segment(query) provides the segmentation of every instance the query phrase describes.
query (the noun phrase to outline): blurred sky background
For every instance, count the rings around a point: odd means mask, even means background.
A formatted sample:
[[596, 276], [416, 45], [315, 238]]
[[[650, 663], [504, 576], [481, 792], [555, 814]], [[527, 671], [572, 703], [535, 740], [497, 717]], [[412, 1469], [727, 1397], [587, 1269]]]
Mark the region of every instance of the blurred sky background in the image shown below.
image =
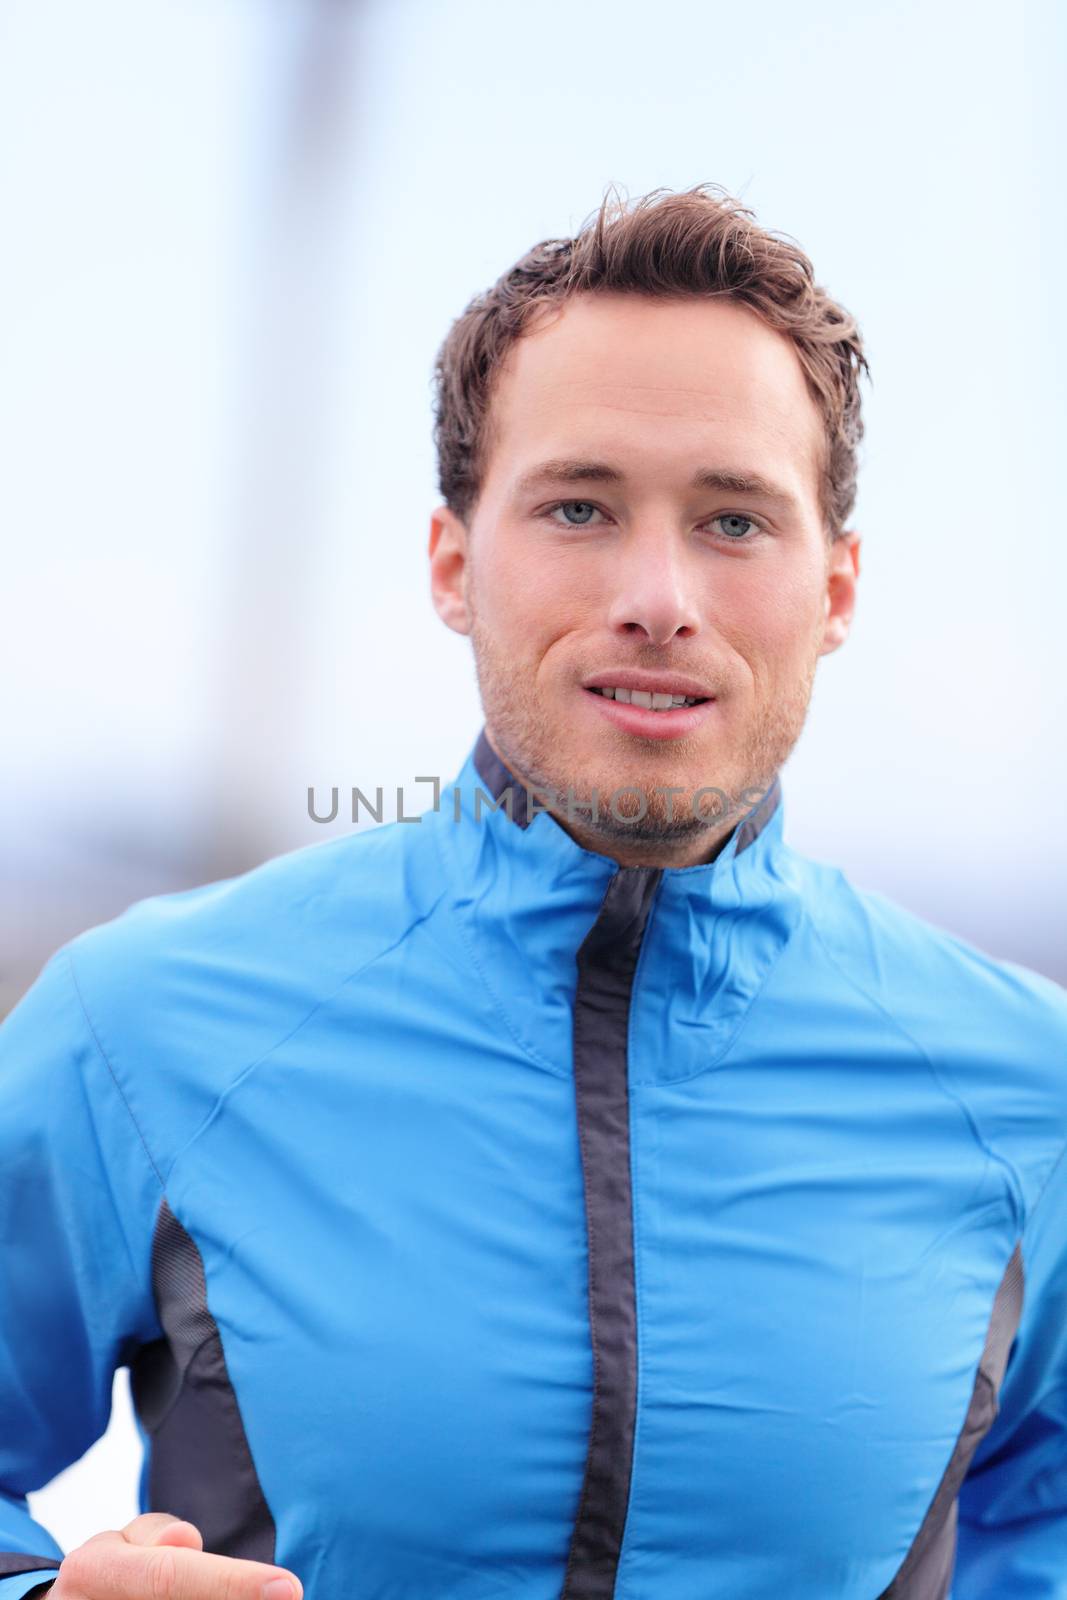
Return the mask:
[[[807, 728], [783, 776], [786, 839], [990, 951], [1067, 981], [1063, 611], [1067, 572], [1059, 497], [1066, 418], [1062, 294], [1067, 9], [1063, 5], [769, 0], [758, 7], [677, 0], [543, 0], [533, 9], [476, 0], [3, 0], [0, 4], [0, 437], [2, 780], [0, 787], [0, 1016], [62, 941], [145, 895], [204, 882], [336, 832], [309, 820], [306, 789], [411, 786], [416, 773], [454, 777], [481, 725], [469, 645], [439, 624], [429, 601], [425, 547], [437, 491], [431, 435], [431, 363], [452, 318], [534, 241], [575, 232], [613, 182], [628, 196], [712, 180], [739, 194], [763, 225], [799, 239], [827, 288], [860, 318], [872, 370], [855, 526], [864, 538], [853, 636], [820, 664]], [[136, 1514], [137, 1444], [122, 1370], [109, 1435], [30, 1503], [65, 1549]]]

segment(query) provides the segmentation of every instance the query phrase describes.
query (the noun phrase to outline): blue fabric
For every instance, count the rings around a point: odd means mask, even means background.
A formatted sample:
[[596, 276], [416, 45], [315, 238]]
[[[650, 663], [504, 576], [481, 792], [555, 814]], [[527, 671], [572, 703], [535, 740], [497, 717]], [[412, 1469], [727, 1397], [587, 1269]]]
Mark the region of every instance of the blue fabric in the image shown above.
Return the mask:
[[[80, 1456], [107, 1426], [113, 1374], [138, 1344], [161, 1337], [151, 1285], [151, 1235], [163, 1195], [203, 1254], [208, 1294], [260, 1481], [277, 1526], [277, 1562], [298, 1572], [311, 1600], [550, 1600], [559, 1594], [582, 1484], [592, 1395], [586, 1233], [572, 1066], [575, 952], [595, 919], [616, 863], [581, 849], [548, 814], [522, 828], [473, 800], [481, 784], [470, 756], [437, 812], [293, 852], [236, 879], [145, 901], [58, 951], [0, 1032], [0, 1550], [63, 1555], [23, 1499]], [[620, 1600], [875, 1600], [897, 1572], [932, 1499], [965, 1417], [998, 1281], [1021, 1239], [1026, 1299], [996, 1418], [962, 1487], [954, 1600], [1067, 1600], [1067, 1022], [1067, 994], [1047, 978], [984, 954], [785, 844], [782, 807], [740, 853], [736, 831], [712, 864], [664, 872], [648, 920], [631, 998], [628, 1075], [639, 1379], [630, 1499], [615, 1591]], [[17, 1600], [41, 1575], [0, 1579], [0, 1600]]]

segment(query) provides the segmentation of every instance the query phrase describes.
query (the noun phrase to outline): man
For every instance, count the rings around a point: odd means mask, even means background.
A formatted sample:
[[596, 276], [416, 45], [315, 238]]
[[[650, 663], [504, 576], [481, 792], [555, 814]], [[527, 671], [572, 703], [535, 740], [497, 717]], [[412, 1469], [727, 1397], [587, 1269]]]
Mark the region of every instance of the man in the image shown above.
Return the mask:
[[[801, 731], [818, 660], [846, 640], [860, 565], [853, 508], [863, 348], [853, 319], [816, 285], [808, 259], [711, 186], [602, 209], [576, 238], [540, 244], [456, 321], [437, 361], [442, 506], [431, 517], [430, 568], [438, 613], [473, 643], [486, 724], [457, 777], [422, 816], [282, 857], [239, 879], [144, 902], [59, 951], [0, 1033], [4, 1269], [0, 1356], [0, 1600], [52, 1583], [60, 1600], [256, 1600], [267, 1579], [318, 1600], [765, 1600], [1067, 1597], [1067, 1002], [1056, 984], [941, 932], [784, 843], [780, 771]], [[127, 1363], [146, 1452], [138, 1519], [64, 1554], [24, 1501], [104, 1430], [115, 1367]]]

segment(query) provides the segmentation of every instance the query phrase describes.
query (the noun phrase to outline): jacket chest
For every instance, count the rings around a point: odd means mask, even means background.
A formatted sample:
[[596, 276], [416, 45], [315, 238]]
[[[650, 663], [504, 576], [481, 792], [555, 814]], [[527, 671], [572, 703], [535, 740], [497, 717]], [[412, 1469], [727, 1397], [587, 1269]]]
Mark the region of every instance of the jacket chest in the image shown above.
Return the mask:
[[[666, 1086], [631, 1086], [617, 1147], [582, 1139], [573, 1082], [530, 1071], [486, 1076], [480, 1094], [462, 1069], [439, 1073], [400, 1054], [383, 1070], [323, 1086], [330, 1116], [305, 1079], [305, 1115], [318, 1131], [313, 1162], [301, 1157], [301, 1117], [287, 1121], [284, 1142], [238, 1183], [204, 1140], [199, 1194], [207, 1209], [230, 1208], [216, 1254], [205, 1222], [208, 1291], [240, 1402], [265, 1458], [296, 1451], [302, 1470], [285, 1481], [293, 1516], [383, 1572], [405, 1551], [433, 1593], [443, 1571], [533, 1570], [570, 1552], [598, 1438], [608, 1441], [601, 1506], [618, 1493], [617, 1583], [640, 1573], [634, 1593], [649, 1593], [659, 1552], [706, 1575], [728, 1550], [754, 1575], [770, 1550], [810, 1571], [814, 1551], [843, 1596], [854, 1575], [913, 1537], [963, 1422], [1002, 1261], [989, 1222], [1003, 1197], [966, 1140], [943, 1126], [916, 1126], [909, 1156], [892, 1159], [861, 1094], [838, 1093], [831, 1110], [810, 1077], [804, 1099], [782, 1104], [782, 1065]], [[243, 1101], [245, 1117], [279, 1128], [268, 1071]], [[326, 1531], [314, 1507], [336, 1504], [339, 1475], [348, 1488]], [[926, 1098], [929, 1118], [953, 1116], [941, 1098]], [[264, 1215], [286, 1219], [280, 1232], [256, 1222]]]

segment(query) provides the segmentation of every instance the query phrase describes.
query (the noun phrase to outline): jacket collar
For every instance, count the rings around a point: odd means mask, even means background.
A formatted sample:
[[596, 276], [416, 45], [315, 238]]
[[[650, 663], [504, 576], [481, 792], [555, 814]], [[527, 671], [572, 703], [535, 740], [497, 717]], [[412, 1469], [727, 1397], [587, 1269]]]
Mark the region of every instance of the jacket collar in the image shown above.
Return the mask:
[[[451, 899], [474, 982], [489, 990], [500, 1026], [536, 1063], [553, 1072], [569, 1072], [577, 952], [600, 911], [615, 874], [647, 875], [656, 880], [635, 992], [638, 1016], [653, 1017], [666, 1030], [661, 1048], [639, 1053], [634, 1080], [680, 1080], [715, 1064], [733, 1037], [745, 1012], [790, 939], [800, 914], [798, 860], [783, 840], [781, 789], [778, 780], [751, 812], [741, 818], [712, 862], [677, 868], [621, 867], [613, 858], [581, 847], [547, 811], [529, 815], [523, 787], [489, 747], [483, 729], [453, 784], [441, 794], [439, 808], [425, 818], [437, 838], [452, 885]], [[514, 790], [510, 818], [502, 800], [508, 787]]]

